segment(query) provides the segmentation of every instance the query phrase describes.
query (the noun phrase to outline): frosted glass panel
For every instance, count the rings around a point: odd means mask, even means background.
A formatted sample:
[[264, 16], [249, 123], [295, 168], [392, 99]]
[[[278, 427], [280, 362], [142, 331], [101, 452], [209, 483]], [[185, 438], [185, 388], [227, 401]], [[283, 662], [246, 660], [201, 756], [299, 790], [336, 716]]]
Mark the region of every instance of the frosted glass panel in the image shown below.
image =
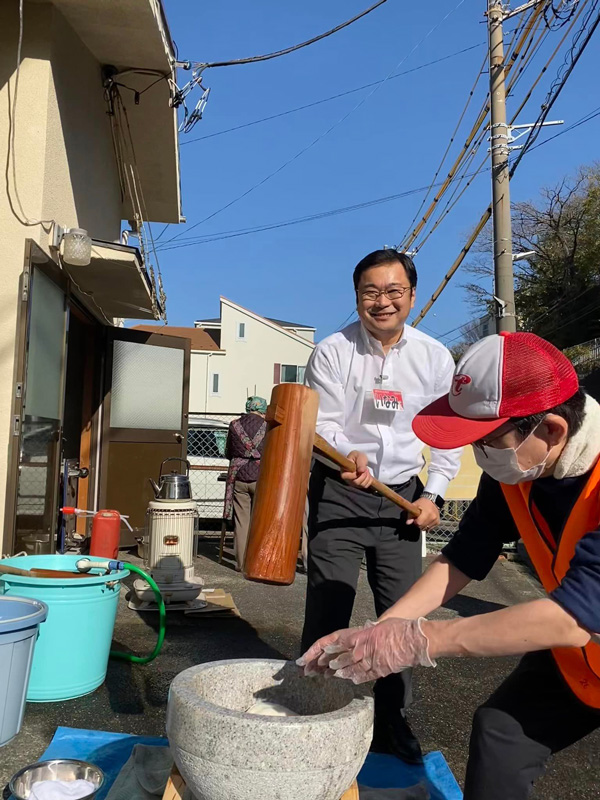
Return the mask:
[[183, 382], [184, 370], [184, 350], [123, 341], [114, 341], [110, 421], [111, 427], [162, 430], [180, 430], [182, 423]]
[[25, 401], [25, 414], [29, 417], [39, 417], [56, 420], [61, 419], [63, 364], [65, 344], [65, 296], [62, 290], [40, 271], [35, 269], [33, 274], [27, 358]]

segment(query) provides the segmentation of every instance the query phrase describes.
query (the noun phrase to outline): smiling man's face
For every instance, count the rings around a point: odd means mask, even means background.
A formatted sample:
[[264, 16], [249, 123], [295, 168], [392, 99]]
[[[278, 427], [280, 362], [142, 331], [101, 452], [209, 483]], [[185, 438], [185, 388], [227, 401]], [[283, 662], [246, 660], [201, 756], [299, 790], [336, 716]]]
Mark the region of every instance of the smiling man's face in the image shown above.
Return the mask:
[[411, 288], [409, 279], [405, 269], [398, 261], [370, 268], [362, 273], [357, 290], [357, 310], [360, 318], [367, 329], [376, 339], [386, 342], [395, 336], [400, 337], [409, 314], [415, 303], [415, 290]]

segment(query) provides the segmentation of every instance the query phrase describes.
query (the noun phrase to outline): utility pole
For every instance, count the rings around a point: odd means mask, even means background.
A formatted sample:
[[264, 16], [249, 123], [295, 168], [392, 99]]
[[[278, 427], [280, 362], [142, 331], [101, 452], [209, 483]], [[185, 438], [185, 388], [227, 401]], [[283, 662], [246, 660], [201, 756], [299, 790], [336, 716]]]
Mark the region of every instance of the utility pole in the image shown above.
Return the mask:
[[492, 200], [494, 267], [494, 295], [497, 299], [497, 332], [507, 331], [513, 333], [516, 329], [516, 319], [515, 315], [510, 196], [510, 181], [508, 159], [509, 151], [509, 132], [506, 117], [505, 74], [503, 33], [504, 10], [500, 0], [488, 0], [489, 62], [490, 84], [490, 145], [492, 169]]

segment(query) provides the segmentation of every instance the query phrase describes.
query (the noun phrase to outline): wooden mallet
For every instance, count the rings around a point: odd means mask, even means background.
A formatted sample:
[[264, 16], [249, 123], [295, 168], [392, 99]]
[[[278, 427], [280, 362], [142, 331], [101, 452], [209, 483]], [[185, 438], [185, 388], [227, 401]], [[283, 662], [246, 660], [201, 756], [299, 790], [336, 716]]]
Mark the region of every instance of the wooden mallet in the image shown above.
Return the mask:
[[[244, 576], [249, 580], [267, 583], [288, 585], [294, 582], [313, 451], [325, 457], [344, 471], [353, 472], [356, 464], [338, 452], [315, 432], [319, 399], [318, 392], [299, 384], [280, 384], [274, 388], [266, 416], [268, 425], [255, 496], [244, 565]], [[375, 479], [370, 488], [384, 496], [413, 517], [418, 517], [420, 509]]]

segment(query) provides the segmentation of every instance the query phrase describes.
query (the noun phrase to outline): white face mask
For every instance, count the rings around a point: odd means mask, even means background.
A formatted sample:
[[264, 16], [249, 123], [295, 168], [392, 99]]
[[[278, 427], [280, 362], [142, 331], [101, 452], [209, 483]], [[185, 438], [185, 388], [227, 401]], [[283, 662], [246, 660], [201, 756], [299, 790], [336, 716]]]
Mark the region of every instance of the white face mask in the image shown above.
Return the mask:
[[501, 483], [512, 485], [537, 479], [545, 472], [549, 451], [542, 462], [525, 470], [519, 466], [517, 452], [537, 428], [537, 426], [517, 448], [505, 448], [501, 449], [488, 446], [474, 447], [475, 460], [479, 467], [491, 477]]

